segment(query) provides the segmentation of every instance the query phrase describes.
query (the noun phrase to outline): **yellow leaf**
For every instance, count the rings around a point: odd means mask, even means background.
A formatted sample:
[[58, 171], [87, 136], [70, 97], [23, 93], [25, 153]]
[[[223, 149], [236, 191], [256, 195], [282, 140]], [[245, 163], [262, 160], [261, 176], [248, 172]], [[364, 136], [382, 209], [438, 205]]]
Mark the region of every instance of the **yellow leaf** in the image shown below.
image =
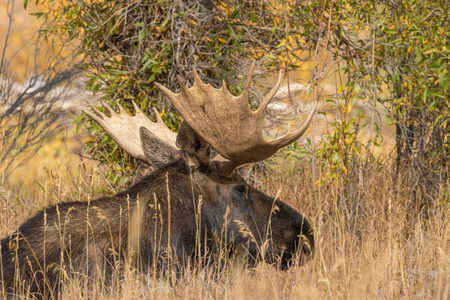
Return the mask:
[[395, 25], [393, 25], [388, 29], [393, 30], [395, 27]]
[[161, 118], [165, 113], [165, 109], [163, 108], [160, 114]]
[[227, 41], [226, 40], [222, 38], [218, 38], [219, 41], [223, 43], [227, 43]]
[[407, 51], [407, 53], [411, 52], [412, 48], [410, 45]]
[[350, 113], [352, 109], [352, 107], [350, 103], [348, 103], [347, 108], [347, 113]]
[[306, 41], [302, 39], [298, 40], [302, 43], [306, 44]]

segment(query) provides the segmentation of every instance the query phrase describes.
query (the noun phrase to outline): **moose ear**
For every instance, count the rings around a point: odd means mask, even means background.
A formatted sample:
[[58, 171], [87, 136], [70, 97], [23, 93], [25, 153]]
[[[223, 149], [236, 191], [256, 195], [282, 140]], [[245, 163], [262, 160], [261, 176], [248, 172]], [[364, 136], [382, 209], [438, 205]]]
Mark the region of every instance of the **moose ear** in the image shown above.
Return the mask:
[[139, 131], [140, 135], [141, 144], [145, 157], [147, 161], [152, 167], [159, 168], [167, 164], [175, 161], [180, 158], [179, 151], [162, 140], [157, 137], [150, 131], [144, 127], [140, 127]]
[[180, 148], [182, 156], [189, 167], [199, 168], [207, 166], [211, 163], [210, 154], [210, 145], [200, 136], [185, 122], [183, 122], [180, 127], [177, 138], [176, 142], [176, 146]]

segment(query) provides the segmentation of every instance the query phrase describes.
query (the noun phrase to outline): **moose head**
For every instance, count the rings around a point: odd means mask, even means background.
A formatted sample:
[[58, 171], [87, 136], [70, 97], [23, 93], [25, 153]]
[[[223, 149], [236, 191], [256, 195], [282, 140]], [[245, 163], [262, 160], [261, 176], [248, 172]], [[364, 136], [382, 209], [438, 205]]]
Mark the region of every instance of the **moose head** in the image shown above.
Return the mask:
[[[182, 117], [183, 121], [178, 134], [167, 128], [155, 110], [157, 121], [153, 122], [145, 116], [133, 102], [136, 113], [134, 117], [127, 114], [119, 104], [120, 114], [116, 113], [103, 102], [104, 107], [108, 110], [110, 117], [95, 109], [96, 115], [88, 111], [84, 112], [94, 120], [115, 140], [118, 145], [132, 156], [157, 168], [179, 161], [188, 171], [189, 177], [184, 182], [178, 174], [173, 176], [170, 185], [176, 191], [178, 186], [192, 186], [194, 191], [189, 201], [197, 201], [200, 196], [202, 200], [202, 217], [209, 238], [216, 237], [227, 226], [226, 240], [233, 244], [246, 245], [254, 258], [264, 253], [281, 257], [284, 266], [295, 252], [302, 262], [310, 259], [314, 252], [314, 240], [312, 230], [307, 220], [290, 206], [279, 200], [266, 195], [247, 184], [236, 170], [242, 165], [260, 161], [270, 157], [280, 149], [297, 140], [308, 128], [317, 106], [316, 102], [302, 125], [295, 130], [268, 142], [263, 136], [263, 112], [272, 99], [282, 83], [282, 75], [280, 71], [277, 82], [256, 111], [251, 111], [248, 99], [250, 85], [255, 64], [253, 63], [240, 96], [233, 96], [228, 90], [224, 81], [219, 90], [203, 82], [193, 67], [194, 83], [189, 89], [179, 76], [180, 93], [176, 94], [160, 84], [154, 83], [168, 98]], [[173, 212], [177, 219], [187, 227], [196, 224], [189, 221], [173, 203]], [[184, 248], [188, 241], [184, 240], [181, 244]], [[269, 249], [261, 249], [263, 245]], [[213, 156], [216, 151], [219, 155]]]

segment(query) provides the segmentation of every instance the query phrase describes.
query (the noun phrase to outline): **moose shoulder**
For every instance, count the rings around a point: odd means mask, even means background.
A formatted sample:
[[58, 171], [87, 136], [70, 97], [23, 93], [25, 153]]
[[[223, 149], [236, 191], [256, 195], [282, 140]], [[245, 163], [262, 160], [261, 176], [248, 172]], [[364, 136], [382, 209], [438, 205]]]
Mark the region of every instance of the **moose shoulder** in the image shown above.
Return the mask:
[[[238, 245], [244, 246], [251, 257], [258, 259], [265, 253], [266, 258], [278, 260], [286, 268], [294, 254], [302, 263], [313, 257], [314, 249], [314, 237], [308, 221], [292, 207], [253, 188], [235, 170], [241, 165], [262, 160], [271, 156], [279, 149], [295, 141], [304, 133], [312, 118], [317, 102], [300, 128], [274, 140], [266, 141], [262, 135], [262, 113], [281, 84], [281, 73], [276, 85], [263, 101], [259, 109], [253, 112], [248, 105], [248, 93], [254, 65], [252, 66], [241, 96], [233, 97], [224, 85], [219, 90], [203, 83], [194, 69], [195, 84], [189, 89], [180, 79], [180, 94], [175, 94], [157, 83], [184, 119], [178, 135], [166, 128], [156, 111], [157, 122], [151, 122], [133, 102], [136, 116], [129, 116], [119, 104], [119, 114], [103, 103], [110, 117], [94, 108], [95, 113], [84, 111], [94, 120], [130, 155], [153, 166], [155, 170], [131, 188], [114, 196], [86, 202], [61, 203], [45, 209], [21, 225], [17, 231], [1, 241], [2, 292], [13, 294], [21, 289], [46, 298], [57, 295], [63, 274], [106, 275], [105, 280], [110, 278], [117, 267], [125, 263], [132, 264], [144, 272], [150, 267], [162, 269], [184, 265], [198, 255], [213, 255], [224, 249], [230, 252]], [[220, 154], [214, 157], [210, 154], [211, 146]]]

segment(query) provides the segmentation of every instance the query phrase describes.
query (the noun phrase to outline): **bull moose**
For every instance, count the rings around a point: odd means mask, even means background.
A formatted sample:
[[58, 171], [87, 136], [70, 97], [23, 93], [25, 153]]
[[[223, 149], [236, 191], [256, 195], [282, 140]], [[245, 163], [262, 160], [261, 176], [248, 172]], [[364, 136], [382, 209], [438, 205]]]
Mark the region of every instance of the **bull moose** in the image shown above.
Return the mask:
[[262, 133], [262, 114], [282, 82], [281, 72], [275, 85], [256, 111], [252, 111], [248, 102], [249, 88], [254, 67], [253, 63], [241, 94], [237, 98], [229, 92], [225, 83], [218, 89], [204, 83], [194, 68], [194, 85], [189, 89], [179, 77], [180, 91], [177, 95], [160, 84], [155, 84], [168, 98], [184, 120], [177, 134], [167, 128], [155, 109], [156, 123], [147, 118], [134, 103], [135, 115], [131, 116], [117, 103], [118, 112], [102, 102], [109, 116], [95, 108], [84, 112], [102, 127], [118, 145], [133, 157], [155, 168], [152, 172], [127, 190], [112, 196], [90, 201], [60, 203], [44, 209], [21, 225], [18, 230], [1, 241], [0, 293], [11, 295], [19, 290], [45, 298], [57, 297], [64, 274], [84, 274], [88, 278], [99, 274], [107, 280], [118, 266], [131, 265], [145, 273], [153, 267], [163, 270], [185, 265], [200, 257], [213, 257], [223, 248], [231, 253], [239, 246], [247, 250], [248, 256], [257, 259], [263, 256], [275, 258], [286, 268], [294, 255], [303, 262], [312, 258], [314, 251], [314, 236], [309, 223], [302, 215], [285, 203], [266, 195], [247, 184], [237, 171], [238, 166], [267, 159], [281, 148], [297, 140], [307, 130], [317, 105], [317, 101], [301, 127], [275, 139], [266, 141]]

